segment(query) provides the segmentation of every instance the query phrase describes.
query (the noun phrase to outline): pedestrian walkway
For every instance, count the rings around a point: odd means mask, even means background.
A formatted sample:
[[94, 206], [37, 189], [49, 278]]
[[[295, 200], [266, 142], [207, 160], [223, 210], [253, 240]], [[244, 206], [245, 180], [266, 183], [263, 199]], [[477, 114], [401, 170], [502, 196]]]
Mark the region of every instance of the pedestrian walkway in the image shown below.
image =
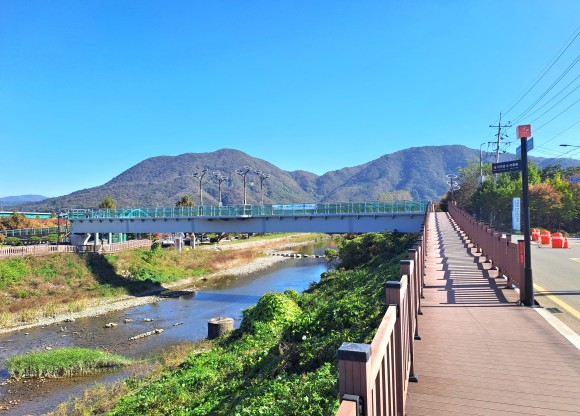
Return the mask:
[[419, 320], [421, 341], [415, 342], [415, 370], [419, 376], [419, 383], [410, 383], [405, 414], [430, 416], [445, 415], [580, 415], [580, 351], [550, 325], [532, 308], [515, 306], [519, 297], [513, 289], [507, 288], [504, 279], [496, 277], [496, 272], [468, 247], [457, 227], [446, 213], [431, 215], [427, 253], [424, 298], [421, 305], [423, 314]]

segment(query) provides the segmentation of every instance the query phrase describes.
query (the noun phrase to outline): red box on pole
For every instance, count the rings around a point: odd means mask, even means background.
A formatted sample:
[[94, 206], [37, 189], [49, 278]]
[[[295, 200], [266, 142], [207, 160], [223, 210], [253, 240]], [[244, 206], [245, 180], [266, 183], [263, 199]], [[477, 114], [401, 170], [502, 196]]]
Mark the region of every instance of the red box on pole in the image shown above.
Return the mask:
[[518, 244], [519, 263], [524, 265], [525, 256], [524, 258], [525, 254], [524, 242], [523, 240], [519, 240], [518, 243]]
[[519, 125], [517, 128], [517, 134], [519, 139], [531, 137], [531, 125]]

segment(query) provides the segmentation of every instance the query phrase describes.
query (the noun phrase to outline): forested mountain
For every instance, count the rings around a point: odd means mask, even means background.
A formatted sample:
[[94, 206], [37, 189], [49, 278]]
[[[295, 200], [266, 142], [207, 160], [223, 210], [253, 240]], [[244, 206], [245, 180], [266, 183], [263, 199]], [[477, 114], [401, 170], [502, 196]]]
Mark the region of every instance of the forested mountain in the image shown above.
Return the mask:
[[[49, 210], [59, 208], [95, 207], [108, 195], [116, 200], [118, 207], [138, 207], [173, 206], [183, 195], [189, 195], [192, 201], [199, 203], [199, 179], [193, 177], [193, 173], [208, 168], [208, 173], [203, 179], [204, 204], [218, 204], [218, 184], [212, 172], [220, 172], [230, 178], [222, 184], [222, 203], [227, 204], [241, 204], [243, 200], [242, 177], [235, 172], [246, 165], [270, 174], [263, 184], [264, 203], [340, 202], [359, 201], [376, 201], [381, 195], [398, 190], [408, 190], [413, 198], [437, 200], [447, 191], [446, 174], [455, 173], [469, 161], [479, 162], [479, 151], [458, 145], [408, 148], [361, 165], [328, 172], [320, 176], [306, 171], [285, 171], [264, 160], [256, 158], [238, 150], [224, 149], [208, 153], [189, 153], [176, 156], [160, 156], [147, 159], [130, 168], [101, 186], [77, 191], [71, 194], [23, 206], [28, 209]], [[246, 175], [247, 183], [247, 204], [260, 203], [260, 180], [254, 172]], [[571, 159], [561, 159], [562, 166], [579, 165], [580, 161]], [[501, 160], [511, 160], [516, 156], [503, 154]], [[543, 158], [535, 158], [536, 163]]]

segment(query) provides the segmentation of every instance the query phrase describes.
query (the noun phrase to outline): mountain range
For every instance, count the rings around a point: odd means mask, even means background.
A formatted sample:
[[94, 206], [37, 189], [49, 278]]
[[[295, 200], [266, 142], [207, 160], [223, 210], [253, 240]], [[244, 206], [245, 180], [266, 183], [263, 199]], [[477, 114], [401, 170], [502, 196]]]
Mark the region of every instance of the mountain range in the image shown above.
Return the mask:
[[[218, 183], [213, 173], [218, 172], [229, 177], [221, 186], [222, 204], [242, 204], [244, 191], [242, 176], [235, 172], [245, 166], [270, 174], [262, 183], [264, 204], [286, 203], [376, 201], [383, 194], [399, 190], [407, 190], [414, 199], [438, 200], [449, 188], [446, 175], [456, 172], [470, 161], [479, 163], [480, 151], [459, 145], [445, 145], [408, 148], [353, 167], [347, 167], [320, 175], [305, 171], [285, 171], [266, 161], [233, 149], [223, 149], [207, 153], [188, 153], [176, 156], [161, 156], [149, 158], [128, 169], [101, 186], [80, 190], [67, 195], [22, 205], [22, 208], [41, 210], [96, 207], [106, 195], [115, 199], [119, 208], [130, 207], [153, 207], [174, 206], [182, 196], [189, 195], [192, 201], [199, 205], [200, 180], [192, 175], [207, 168], [208, 172], [202, 179], [203, 201], [205, 205], [218, 204]], [[251, 171], [246, 177], [246, 203], [251, 204], [260, 203], [260, 178]], [[580, 161], [573, 159], [560, 159], [549, 163], [559, 163], [563, 168], [580, 165]], [[516, 159], [515, 155], [502, 154], [500, 161]], [[536, 163], [541, 163], [545, 158], [530, 158]]]
[[14, 196], [0, 197], [0, 206], [5, 207], [17, 206], [20, 205], [33, 202], [39, 202], [47, 199], [47, 197], [40, 195], [23, 195], [19, 196]]

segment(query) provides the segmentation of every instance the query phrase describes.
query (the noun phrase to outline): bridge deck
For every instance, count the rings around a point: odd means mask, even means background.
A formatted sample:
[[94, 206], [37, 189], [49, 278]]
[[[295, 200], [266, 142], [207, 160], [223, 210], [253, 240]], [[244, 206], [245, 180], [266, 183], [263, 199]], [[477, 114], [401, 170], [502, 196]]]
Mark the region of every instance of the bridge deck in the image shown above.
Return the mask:
[[424, 314], [419, 320], [421, 340], [415, 343], [415, 370], [419, 375], [419, 383], [410, 383], [406, 415], [501, 415], [505, 414], [526, 415], [578, 415], [580, 411], [580, 351], [543, 319], [534, 309], [516, 306], [517, 294], [511, 289], [507, 289], [503, 279], [496, 279], [496, 273], [472, 255], [453, 224], [445, 213], [437, 213], [431, 221], [431, 232], [428, 248], [426, 285], [422, 308]]

